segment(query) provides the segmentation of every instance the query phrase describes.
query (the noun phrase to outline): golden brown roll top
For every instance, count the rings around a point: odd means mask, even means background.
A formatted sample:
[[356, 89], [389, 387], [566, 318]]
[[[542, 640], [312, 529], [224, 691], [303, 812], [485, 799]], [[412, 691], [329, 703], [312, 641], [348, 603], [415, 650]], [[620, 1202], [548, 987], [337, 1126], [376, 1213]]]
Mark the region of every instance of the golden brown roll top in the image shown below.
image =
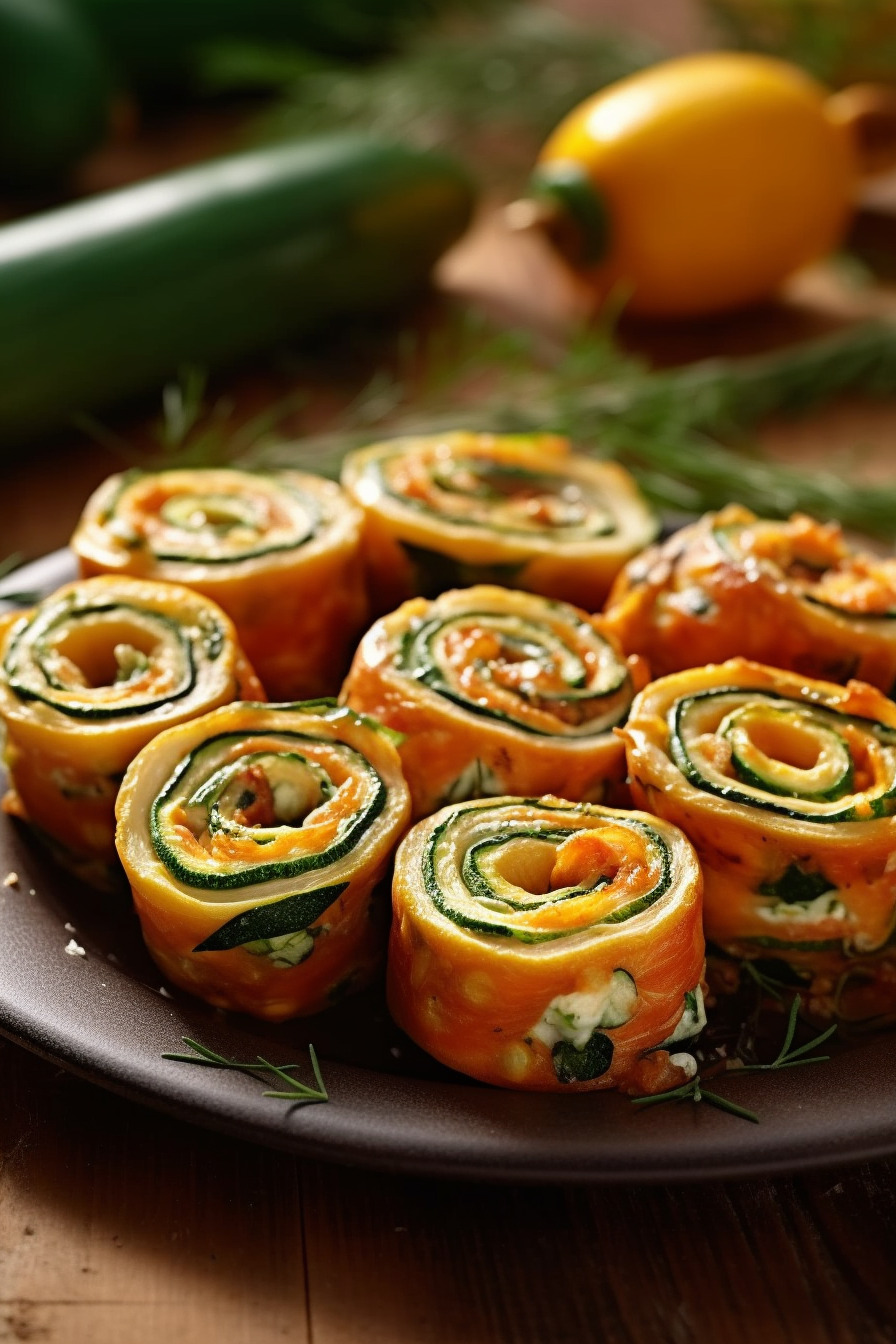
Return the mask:
[[624, 659], [597, 619], [571, 606], [523, 592], [484, 585], [445, 593], [432, 602], [416, 598], [375, 624], [362, 642], [343, 690], [343, 699], [359, 712], [368, 713], [401, 735], [398, 747], [417, 817], [450, 803], [490, 795], [539, 796], [550, 791], [574, 800], [606, 801], [608, 786], [624, 778], [624, 749], [612, 729], [625, 720], [633, 695], [647, 678], [639, 660]]
[[631, 561], [614, 584], [605, 613], [609, 627], [626, 651], [647, 657], [655, 676], [740, 656], [839, 683], [855, 677], [889, 692], [896, 681], [896, 559], [884, 559], [849, 548], [837, 523], [821, 524], [802, 514], [786, 522], [761, 519], [737, 504], [708, 515]]
[[818, 1012], [836, 1012], [846, 976], [877, 981], [879, 1013], [896, 1010], [896, 968], [892, 951], [896, 906], [896, 707], [873, 687], [853, 682], [844, 688], [740, 660], [725, 664], [682, 672], [653, 683], [637, 697], [624, 730], [632, 792], [637, 804], [679, 826], [692, 840], [704, 869], [706, 938], [734, 957], [771, 957], [801, 970]]
[[361, 514], [336, 484], [309, 474], [287, 471], [266, 474], [218, 468], [123, 474], [108, 479], [89, 500], [72, 541], [84, 574], [125, 573], [182, 583], [218, 602], [234, 621], [247, 654], [272, 699], [290, 700], [337, 691], [356, 640], [368, 619], [361, 554]]
[[483, 1081], [514, 1088], [570, 1092], [617, 1087], [635, 1093], [649, 1093], [680, 1085], [697, 1071], [688, 1045], [705, 1023], [701, 984], [704, 966], [700, 871], [691, 845], [677, 828], [650, 816], [546, 797], [541, 799], [499, 798], [454, 805], [415, 825], [398, 850], [393, 891], [394, 917], [389, 951], [388, 996], [393, 1017], [414, 1040], [443, 1063]]
[[276, 1020], [318, 1010], [367, 982], [383, 959], [388, 913], [388, 863], [410, 815], [409, 796], [392, 742], [374, 726], [329, 701], [282, 706], [237, 703], [159, 736], [133, 761], [119, 796], [117, 841], [149, 951], [172, 981], [212, 1003]]
[[6, 725], [6, 760], [13, 790], [5, 805], [53, 841], [59, 856], [90, 879], [106, 885], [114, 859], [114, 801], [124, 770], [142, 747], [160, 731], [243, 696], [263, 693], [239, 646], [232, 623], [212, 601], [179, 586], [129, 578], [100, 577], [68, 584], [27, 613], [0, 618], [0, 713]]
[[348, 455], [341, 483], [366, 514], [365, 543], [374, 609], [381, 614], [414, 595], [432, 597], [449, 588], [488, 583], [522, 589], [574, 603], [592, 612], [600, 606], [620, 566], [655, 537], [658, 524], [629, 474], [620, 466], [571, 453], [569, 441], [552, 434], [496, 435], [457, 431], [437, 436], [404, 438], [376, 444]]

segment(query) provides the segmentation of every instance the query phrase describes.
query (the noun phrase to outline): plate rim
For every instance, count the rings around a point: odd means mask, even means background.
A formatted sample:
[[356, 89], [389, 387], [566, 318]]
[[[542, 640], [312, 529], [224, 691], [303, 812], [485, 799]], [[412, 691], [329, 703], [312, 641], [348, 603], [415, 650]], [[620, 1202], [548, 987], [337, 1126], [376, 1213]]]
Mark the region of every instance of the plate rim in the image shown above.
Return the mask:
[[[0, 1035], [94, 1084], [179, 1119], [301, 1156], [406, 1175], [520, 1184], [638, 1184], [749, 1178], [874, 1160], [896, 1153], [896, 1109], [889, 1102], [896, 1073], [896, 1058], [885, 1036], [863, 1039], [864, 1058], [877, 1085], [869, 1092], [851, 1066], [856, 1049], [836, 1053], [823, 1070], [797, 1070], [781, 1076], [745, 1079], [735, 1099], [760, 1108], [764, 1123], [757, 1127], [706, 1107], [665, 1106], [637, 1114], [625, 1097], [607, 1092], [566, 1097], [489, 1088], [472, 1081], [422, 1080], [322, 1058], [331, 1103], [299, 1110], [266, 1100], [243, 1075], [173, 1064], [147, 1046], [176, 1049], [193, 1012], [214, 1037], [213, 1044], [252, 1040], [252, 1020], [213, 1011], [179, 991], [167, 998], [99, 955], [66, 958], [59, 918], [65, 909], [52, 863], [8, 820], [0, 833], [0, 863], [10, 845], [31, 883], [50, 882], [39, 898], [0, 897], [0, 930], [7, 920], [11, 952], [0, 963]], [[73, 573], [73, 557], [64, 548], [21, 568], [0, 584], [0, 596], [22, 584], [56, 587]], [[96, 1003], [84, 993], [84, 975], [98, 997]], [[61, 1023], [58, 1015], [66, 1006], [80, 1009]]]

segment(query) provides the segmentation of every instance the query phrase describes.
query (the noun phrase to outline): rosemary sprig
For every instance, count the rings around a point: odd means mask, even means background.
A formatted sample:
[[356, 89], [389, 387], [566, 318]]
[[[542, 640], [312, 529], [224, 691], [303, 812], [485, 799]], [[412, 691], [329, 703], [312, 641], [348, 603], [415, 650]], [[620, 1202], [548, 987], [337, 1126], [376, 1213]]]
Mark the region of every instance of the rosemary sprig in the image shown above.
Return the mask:
[[779, 1002], [783, 1001], [783, 991], [786, 987], [783, 982], [777, 980], [767, 975], [756, 967], [748, 960], [741, 962], [741, 972], [753, 981], [760, 993], [768, 994]]
[[795, 1049], [791, 1049], [800, 1008], [800, 998], [796, 994], [792, 1001], [784, 1041], [775, 1059], [767, 1064], [743, 1064], [731, 1071], [739, 1075], [773, 1071], [810, 1064], [825, 1062], [831, 1057], [826, 1054], [809, 1056], [809, 1052], [815, 1049], [831, 1037], [837, 1031], [837, 1023], [834, 1024], [805, 1044]]
[[[606, 328], [581, 331], [551, 363], [535, 337], [524, 332], [495, 333], [467, 313], [431, 347], [416, 345], [416, 359], [392, 372], [379, 372], [339, 420], [336, 431], [296, 442], [263, 445], [248, 452], [249, 465], [302, 467], [337, 476], [343, 453], [374, 435], [440, 431], [452, 427], [524, 433], [549, 429], [567, 435], [582, 449], [624, 462], [656, 505], [666, 509], [696, 513], [739, 501], [762, 516], [781, 517], [800, 510], [824, 520], [837, 519], [850, 529], [890, 539], [896, 536], [896, 487], [885, 483], [863, 484], [846, 471], [803, 472], [770, 460], [748, 438], [755, 426], [773, 412], [798, 414], [846, 390], [879, 397], [896, 394], [896, 322], [874, 321], [855, 325], [833, 335], [756, 357], [707, 360], [675, 370], [655, 372], [622, 350]], [[415, 371], [422, 366], [427, 372], [423, 384]]]
[[700, 1073], [681, 1087], [651, 1096], [632, 1098], [632, 1103], [644, 1107], [669, 1101], [690, 1100], [697, 1102], [704, 1102], [756, 1124], [760, 1123], [758, 1114], [706, 1089], [702, 1083]]
[[[657, 507], [696, 513], [739, 501], [762, 516], [781, 517], [798, 510], [886, 540], [896, 538], [896, 486], [881, 482], [864, 484], [848, 470], [803, 472], [769, 460], [748, 437], [770, 413], [798, 414], [844, 391], [880, 396], [896, 395], [896, 322], [875, 320], [760, 356], [707, 360], [678, 369], [654, 371], [621, 349], [607, 326], [580, 332], [553, 358], [536, 335], [520, 330], [497, 330], [477, 314], [462, 310], [429, 335], [406, 329], [396, 341], [390, 366], [379, 366], [326, 433], [296, 439], [286, 434], [307, 399], [301, 387], [241, 425], [228, 398], [206, 401], [202, 371], [187, 368], [163, 393], [163, 414], [144, 452], [95, 423], [81, 425], [132, 464], [149, 469], [235, 463], [253, 468], [298, 467], [337, 478], [346, 451], [386, 434], [439, 432], [453, 427], [526, 433], [548, 429], [567, 434], [581, 449], [625, 463]], [[307, 382], [319, 381], [327, 366], [306, 365]], [[364, 344], [357, 352], [362, 365], [369, 352]]]
[[[800, 998], [796, 994], [792, 1001], [783, 1043], [775, 1059], [767, 1064], [744, 1064], [739, 1061], [724, 1073], [726, 1077], [755, 1073], [772, 1072], [794, 1067], [825, 1062], [831, 1057], [827, 1054], [813, 1055], [808, 1054], [831, 1037], [837, 1029], [836, 1023], [800, 1047], [792, 1048], [800, 1007]], [[632, 1098], [632, 1104], [644, 1107], [669, 1101], [691, 1100], [696, 1103], [703, 1101], [753, 1123], [760, 1123], [758, 1115], [705, 1088], [700, 1072], [680, 1087], [646, 1097]]]
[[288, 1071], [301, 1067], [297, 1064], [275, 1065], [258, 1054], [253, 1062], [242, 1062], [228, 1059], [191, 1038], [183, 1037], [183, 1042], [192, 1053], [163, 1053], [162, 1058], [174, 1061], [215, 1068], [236, 1070], [260, 1082], [265, 1082], [264, 1074], [272, 1074], [287, 1086], [282, 1090], [266, 1090], [262, 1096], [287, 1100], [295, 1104], [312, 1104], [329, 1100], [313, 1045], [309, 1044], [308, 1049], [312, 1068], [317, 1085], [316, 1089], [309, 1086], [292, 1077]]

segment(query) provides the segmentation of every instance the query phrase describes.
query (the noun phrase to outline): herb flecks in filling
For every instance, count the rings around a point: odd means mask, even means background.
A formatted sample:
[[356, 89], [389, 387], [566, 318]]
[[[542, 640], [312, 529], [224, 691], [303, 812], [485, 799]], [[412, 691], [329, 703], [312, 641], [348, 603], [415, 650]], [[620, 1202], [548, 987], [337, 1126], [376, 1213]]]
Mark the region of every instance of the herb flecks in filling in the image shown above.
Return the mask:
[[368, 761], [354, 748], [332, 739], [276, 730], [257, 730], [249, 734], [229, 733], [208, 740], [181, 763], [152, 805], [151, 836], [155, 851], [172, 876], [192, 887], [222, 890], [236, 889], [326, 869], [348, 855], [360, 842], [386, 803], [386, 785]]
[[669, 747], [672, 760], [694, 787], [733, 801], [795, 819], [821, 823], [867, 820], [896, 813], [896, 731], [880, 723], [845, 714], [813, 701], [787, 698], [762, 690], [730, 686], [706, 691], [677, 700], [669, 712]]
[[531, 598], [532, 614], [492, 609], [463, 611], [455, 604], [434, 604], [428, 616], [416, 622], [403, 637], [396, 660], [401, 671], [470, 712], [504, 721], [525, 732], [544, 735], [590, 736], [605, 732], [626, 717], [632, 692], [627, 664], [597, 630], [566, 605]]
[[748, 524], [735, 524], [716, 528], [715, 535], [722, 548], [740, 563], [761, 562], [808, 600], [854, 618], [896, 618], [896, 561], [852, 550], [845, 541], [840, 525], [834, 522], [821, 523], [806, 515], [796, 514], [787, 522], [758, 519]]

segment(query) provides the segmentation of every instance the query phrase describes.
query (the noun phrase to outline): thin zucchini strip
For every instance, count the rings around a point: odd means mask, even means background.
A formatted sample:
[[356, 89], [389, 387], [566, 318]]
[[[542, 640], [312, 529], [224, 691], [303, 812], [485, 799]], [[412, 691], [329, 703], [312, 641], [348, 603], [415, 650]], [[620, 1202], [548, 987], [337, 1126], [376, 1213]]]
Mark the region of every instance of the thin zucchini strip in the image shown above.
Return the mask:
[[537, 800], [509, 797], [456, 804], [415, 825], [398, 850], [393, 888], [394, 917], [389, 950], [388, 999], [395, 1020], [421, 1047], [450, 1067], [489, 1083], [518, 1089], [565, 1092], [613, 1088], [644, 1095], [682, 1084], [697, 1071], [687, 1043], [704, 1025], [703, 997], [704, 945], [701, 923], [701, 877], [694, 850], [679, 829], [653, 817], [548, 796]]
[[589, 611], [598, 609], [622, 564], [656, 537], [657, 523], [630, 475], [621, 467], [571, 453], [569, 441], [554, 435], [493, 435], [457, 431], [438, 436], [405, 438], [373, 445], [348, 455], [343, 470], [342, 485], [366, 513], [365, 544], [375, 606], [381, 614], [413, 595], [432, 597], [449, 588], [489, 582], [569, 601]]
[[272, 699], [291, 700], [335, 692], [368, 616], [361, 553], [361, 513], [333, 483], [312, 475], [288, 471], [264, 474], [221, 468], [121, 474], [107, 479], [89, 500], [72, 540], [83, 574], [127, 573], [183, 583], [218, 602], [234, 621], [247, 654]]
[[410, 801], [395, 748], [379, 727], [328, 700], [291, 705], [234, 704], [158, 736], [141, 752], [127, 773], [117, 803], [117, 847], [129, 879], [147, 947], [164, 973], [175, 983], [213, 1004], [276, 1020], [319, 1011], [345, 993], [364, 987], [383, 959], [388, 900], [380, 890], [393, 849], [409, 821]]
[[485, 796], [559, 794], [573, 800], [605, 801], [608, 785], [624, 779], [624, 748], [612, 729], [624, 721], [636, 689], [647, 679], [639, 660], [625, 660], [604, 633], [599, 619], [564, 603], [493, 586], [484, 585], [445, 593], [431, 603], [418, 597], [376, 623], [361, 642], [341, 697], [357, 711], [369, 714], [400, 734], [399, 752], [412, 795], [415, 816], [424, 816], [449, 803]]
[[896, 1011], [896, 959], [893, 955], [896, 904], [896, 707], [876, 689], [854, 681], [844, 688], [737, 659], [720, 665], [681, 672], [653, 683], [637, 697], [624, 730], [632, 794], [638, 805], [681, 827], [695, 845], [704, 873], [707, 940], [737, 958], [775, 958], [803, 972], [814, 1008], [823, 1015], [834, 1011], [839, 977], [858, 970], [877, 982], [880, 1013]]
[[624, 650], [647, 657], [655, 676], [740, 656], [841, 684], [854, 677], [891, 693], [896, 682], [896, 561], [852, 550], [836, 523], [821, 524], [804, 515], [794, 515], [788, 522], [764, 520], [737, 504], [708, 515], [630, 562], [614, 584], [604, 615]]
[[240, 647], [231, 621], [215, 603], [182, 587], [126, 577], [99, 577], [68, 584], [29, 612], [0, 618], [0, 714], [6, 726], [5, 759], [12, 787], [4, 802], [5, 810], [28, 821], [50, 843], [61, 860], [95, 885], [109, 886], [116, 868], [114, 841], [114, 802], [124, 771], [136, 755], [158, 732], [246, 695], [261, 696], [263, 691]]

